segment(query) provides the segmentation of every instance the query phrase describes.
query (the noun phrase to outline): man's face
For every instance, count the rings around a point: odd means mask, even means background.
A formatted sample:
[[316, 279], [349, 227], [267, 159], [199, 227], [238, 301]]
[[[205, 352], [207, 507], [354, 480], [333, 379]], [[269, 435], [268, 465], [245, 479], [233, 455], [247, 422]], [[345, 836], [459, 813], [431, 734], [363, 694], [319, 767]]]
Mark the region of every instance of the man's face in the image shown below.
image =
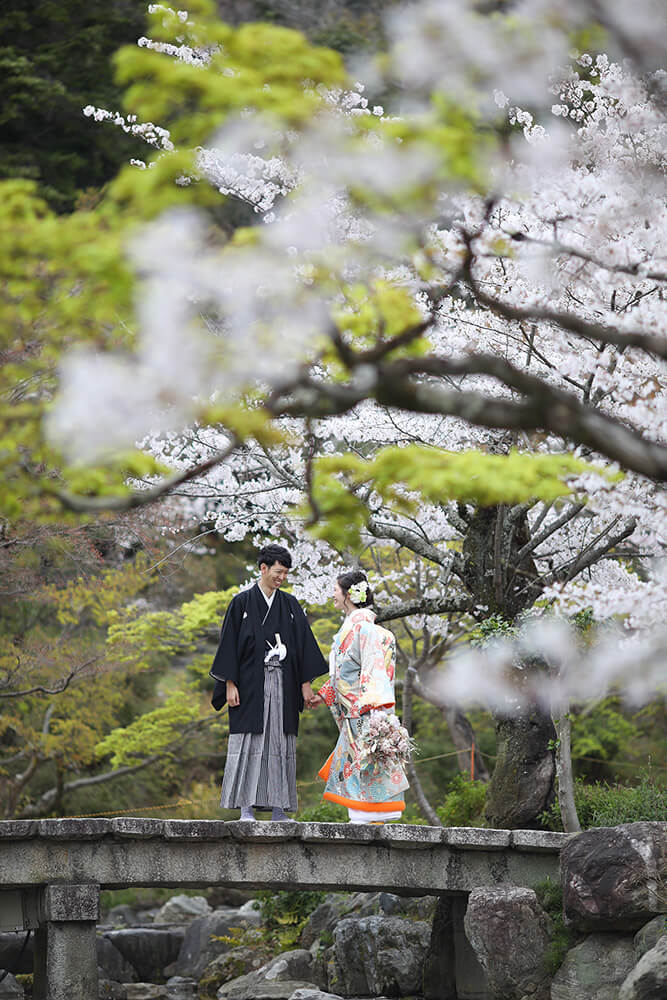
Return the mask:
[[289, 572], [288, 568], [277, 562], [270, 567], [263, 563], [260, 567], [261, 580], [266, 589], [273, 591], [282, 586], [286, 580]]

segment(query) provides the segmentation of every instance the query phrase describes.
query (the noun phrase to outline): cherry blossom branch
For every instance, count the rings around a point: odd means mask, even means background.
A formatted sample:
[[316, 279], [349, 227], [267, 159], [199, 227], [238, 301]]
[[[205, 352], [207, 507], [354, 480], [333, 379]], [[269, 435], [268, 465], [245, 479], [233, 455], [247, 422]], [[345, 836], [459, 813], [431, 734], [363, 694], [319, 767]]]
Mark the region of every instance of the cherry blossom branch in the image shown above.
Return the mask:
[[420, 597], [390, 603], [380, 607], [376, 617], [377, 622], [389, 621], [404, 617], [415, 615], [431, 615], [472, 613], [473, 607], [473, 600], [468, 594], [446, 598], [428, 598]]

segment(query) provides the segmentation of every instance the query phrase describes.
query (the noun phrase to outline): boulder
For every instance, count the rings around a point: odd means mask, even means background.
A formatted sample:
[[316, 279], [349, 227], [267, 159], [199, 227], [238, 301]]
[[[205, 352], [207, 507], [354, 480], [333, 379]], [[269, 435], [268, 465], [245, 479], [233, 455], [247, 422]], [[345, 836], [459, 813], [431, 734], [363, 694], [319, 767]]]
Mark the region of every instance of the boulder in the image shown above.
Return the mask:
[[[199, 995], [204, 1000], [213, 1000], [219, 987], [233, 979], [257, 970], [270, 961], [272, 955], [267, 944], [262, 942], [260, 931], [250, 931], [246, 936], [246, 943], [217, 956], [205, 969], [199, 981]], [[256, 943], [247, 941], [248, 935], [257, 935]]]
[[644, 954], [622, 984], [619, 994], [619, 1000], [663, 1000], [667, 993], [667, 936], [663, 935], [659, 939], [655, 946]]
[[632, 936], [612, 933], [592, 934], [569, 951], [554, 977], [551, 988], [551, 1000], [610, 1000], [617, 998], [620, 987], [635, 963]]
[[136, 911], [129, 904], [120, 904], [111, 908], [108, 913], [104, 914], [101, 923], [114, 927], [126, 927], [137, 926], [139, 922]]
[[135, 968], [115, 945], [112, 940], [103, 934], [98, 934], [97, 939], [97, 961], [102, 979], [117, 983], [128, 983], [137, 981], [138, 977]]
[[550, 977], [546, 963], [546, 953], [550, 943], [551, 922], [539, 903], [534, 890], [515, 886], [502, 885], [475, 889], [470, 894], [464, 921], [465, 934], [486, 974], [491, 996], [500, 1000], [523, 1000], [529, 998], [536, 1000], [548, 1000]]
[[343, 998], [316, 989], [302, 988], [295, 991], [288, 1000], [343, 1000]]
[[175, 960], [179, 953], [184, 939], [184, 932], [182, 928], [170, 928], [139, 927], [108, 931], [103, 934], [130, 964], [136, 972], [136, 977], [144, 984], [163, 978], [163, 968]]
[[655, 947], [661, 937], [667, 933], [667, 918], [661, 915], [654, 918], [642, 927], [635, 936], [634, 941], [635, 954], [637, 961], [648, 951]]
[[311, 952], [304, 949], [298, 949], [277, 955], [259, 969], [229, 981], [218, 988], [217, 997], [221, 1000], [258, 1000], [262, 997], [270, 998], [287, 998], [299, 988], [309, 987], [313, 989], [326, 986], [324, 969]]
[[163, 985], [157, 985], [150, 983], [142, 983], [127, 984], [125, 988], [126, 990], [126, 1000], [167, 1000], [168, 996], [167, 987]]
[[352, 909], [352, 902], [349, 897], [334, 893], [327, 896], [322, 903], [314, 909], [303, 928], [300, 939], [302, 947], [309, 948], [324, 935], [326, 937], [332, 935], [334, 927], [339, 920]]
[[166, 982], [167, 990], [167, 1000], [197, 1000], [197, 981], [191, 978], [177, 977], [172, 977]]
[[335, 926], [332, 961], [328, 988], [345, 996], [407, 996], [421, 993], [424, 964], [430, 943], [431, 929], [427, 923], [398, 917], [369, 916], [344, 918]]
[[654, 916], [665, 911], [665, 902], [660, 897], [660, 887], [667, 877], [667, 823], [653, 822], [639, 822], [613, 827], [587, 830], [566, 843], [561, 854], [561, 875], [565, 921], [583, 931], [618, 930], [628, 931], [639, 928]]
[[164, 968], [165, 976], [191, 977], [198, 980], [214, 958], [232, 949], [236, 944], [232, 941], [217, 941], [212, 938], [229, 936], [234, 929], [242, 929], [246, 927], [255, 927], [261, 922], [258, 911], [251, 910], [241, 915], [237, 908], [223, 908], [203, 917], [194, 919], [186, 929], [180, 950], [176, 958]]
[[313, 984], [287, 980], [275, 982], [265, 982], [254, 985], [239, 986], [239, 992], [222, 993], [221, 991], [227, 988], [223, 986], [217, 995], [220, 1000], [286, 1000], [300, 989], [313, 989]]
[[118, 982], [110, 981], [100, 976], [98, 988], [98, 1000], [126, 1000], [127, 996], [126, 992], [125, 985]]
[[[7, 973], [0, 983], [0, 1000], [23, 1000], [24, 996], [24, 987], [15, 978], [11, 973]], [[4, 970], [0, 968], [0, 977], [4, 974]]]
[[210, 914], [212, 910], [204, 896], [197, 896], [193, 897], [182, 894], [170, 898], [158, 911], [155, 915], [153, 923], [157, 925], [168, 924], [190, 924], [194, 919]]

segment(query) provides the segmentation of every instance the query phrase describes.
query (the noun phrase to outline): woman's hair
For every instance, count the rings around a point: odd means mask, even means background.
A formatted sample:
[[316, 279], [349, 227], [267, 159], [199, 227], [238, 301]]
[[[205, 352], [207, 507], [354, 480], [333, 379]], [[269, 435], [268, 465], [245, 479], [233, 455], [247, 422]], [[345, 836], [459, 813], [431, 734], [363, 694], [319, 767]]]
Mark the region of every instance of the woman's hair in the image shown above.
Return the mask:
[[343, 592], [347, 595], [351, 587], [357, 584], [364, 582], [367, 584], [366, 597], [364, 601], [354, 602], [357, 607], [367, 607], [373, 605], [373, 594], [366, 576], [362, 571], [357, 570], [353, 570], [337, 576], [337, 581]]
[[289, 551], [284, 547], [275, 543], [271, 543], [261, 548], [257, 555], [257, 565], [261, 568], [262, 563], [271, 568], [276, 562], [289, 570], [292, 566], [292, 560]]

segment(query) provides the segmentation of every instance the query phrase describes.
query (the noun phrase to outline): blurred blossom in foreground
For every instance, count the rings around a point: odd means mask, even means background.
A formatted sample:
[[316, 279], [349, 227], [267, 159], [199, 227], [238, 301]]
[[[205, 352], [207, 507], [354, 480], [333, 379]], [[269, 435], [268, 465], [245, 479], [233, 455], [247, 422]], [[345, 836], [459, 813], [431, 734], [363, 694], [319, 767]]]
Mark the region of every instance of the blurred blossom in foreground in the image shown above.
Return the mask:
[[642, 705], [662, 694], [667, 697], [667, 629], [659, 629], [648, 635], [630, 635], [613, 626], [603, 630], [598, 641], [588, 648], [582, 646], [581, 637], [574, 628], [562, 620], [541, 619], [530, 624], [515, 639], [501, 638], [490, 641], [484, 648], [469, 648], [450, 657], [442, 671], [432, 675], [428, 684], [443, 698], [455, 704], [475, 704], [509, 715], [537, 706], [556, 713], [572, 702], [581, 703], [602, 699], [611, 693], [618, 694], [627, 705]]

